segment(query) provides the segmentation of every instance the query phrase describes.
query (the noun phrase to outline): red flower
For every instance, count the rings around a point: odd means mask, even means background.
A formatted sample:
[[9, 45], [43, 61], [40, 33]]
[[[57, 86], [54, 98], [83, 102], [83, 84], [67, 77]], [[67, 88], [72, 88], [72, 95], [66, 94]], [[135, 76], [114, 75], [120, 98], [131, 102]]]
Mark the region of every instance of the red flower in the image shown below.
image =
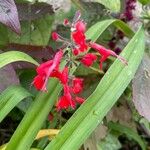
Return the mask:
[[60, 80], [62, 84], [67, 84], [68, 80], [68, 75], [69, 77], [68, 71], [68, 67], [65, 67], [62, 72], [61, 75]]
[[64, 19], [63, 25], [64, 23], [65, 27], [67, 25], [69, 25], [69, 20], [68, 19]]
[[59, 34], [58, 36], [57, 32], [52, 32], [52, 38], [55, 42], [56, 41], [59, 39]]
[[77, 102], [80, 104], [81, 104], [86, 100], [80, 97], [76, 97], [75, 100]]
[[79, 48], [80, 51], [83, 52], [86, 50], [87, 50], [88, 46], [87, 48], [86, 39], [86, 38], [84, 34], [85, 33], [83, 33], [79, 31], [75, 31], [71, 33], [72, 37], [72, 38], [75, 43]]
[[81, 61], [84, 65], [89, 67], [90, 66], [94, 63], [95, 60], [96, 62], [97, 56], [91, 53], [88, 54], [86, 54], [81, 60]]
[[84, 22], [79, 20], [79, 21], [76, 22], [73, 29], [75, 30], [71, 32], [71, 35], [72, 39], [78, 47], [78, 48], [81, 52], [85, 52], [83, 51], [87, 50], [88, 47], [86, 43], [86, 38], [85, 34], [86, 26]]
[[74, 26], [76, 31], [78, 31], [84, 33], [85, 33], [86, 29], [86, 25], [82, 20], [81, 22], [80, 20], [76, 22]]
[[59, 52], [57, 52], [53, 60], [48, 61], [42, 64], [38, 67], [37, 67], [36, 71], [38, 74], [34, 79], [33, 83], [35, 87], [39, 90], [46, 91], [46, 86], [48, 79], [52, 74], [54, 78], [54, 73], [55, 73], [57, 78], [59, 71], [59, 65], [63, 55], [63, 53], [61, 49]]
[[96, 43], [90, 42], [89, 45], [90, 47], [96, 50], [101, 54], [100, 65], [100, 69], [102, 69], [102, 64], [109, 56], [113, 56], [116, 57], [125, 64], [127, 65], [127, 61], [122, 57], [116, 54], [114, 51], [107, 49], [104, 47]]
[[72, 84], [72, 91], [75, 95], [76, 94], [80, 93], [83, 89], [83, 79], [79, 78], [74, 78], [72, 82], [73, 86]]
[[79, 53], [79, 50], [75, 48], [74, 50], [73, 48], [73, 53], [76, 57]]
[[74, 109], [75, 109], [75, 107], [76, 105], [74, 100], [73, 100], [71, 95], [69, 86], [67, 84], [63, 86], [64, 90], [64, 95], [61, 97], [56, 105], [58, 111], [61, 109], [68, 109], [70, 107]]
[[37, 90], [39, 90], [43, 89], [43, 91], [46, 91], [46, 87], [43, 87], [43, 86], [45, 82], [45, 76], [39, 75], [37, 75], [34, 79], [32, 84], [34, 84], [34, 86], [35, 86]]

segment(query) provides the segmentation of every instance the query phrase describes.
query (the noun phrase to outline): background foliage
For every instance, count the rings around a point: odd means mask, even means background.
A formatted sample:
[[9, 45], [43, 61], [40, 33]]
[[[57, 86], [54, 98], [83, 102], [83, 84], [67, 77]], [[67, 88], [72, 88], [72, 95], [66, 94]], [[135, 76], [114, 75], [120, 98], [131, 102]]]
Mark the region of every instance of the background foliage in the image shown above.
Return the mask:
[[[87, 1], [83, 0], [79, 1], [73, 0], [69, 1], [65, 0], [56, 1], [32, 0], [0, 0], [0, 46], [1, 50], [0, 59], [0, 138], [0, 150], [60, 150], [72, 149], [73, 150], [79, 149], [84, 150], [95, 150], [140, 149], [144, 150], [149, 149], [150, 129], [149, 123], [150, 119], [149, 111], [150, 106], [149, 97], [149, 83], [150, 79], [149, 70], [149, 44], [149, 21], [150, 17], [149, 0], [143, 0], [135, 1], [136, 9], [133, 9], [133, 17], [130, 21], [120, 17], [128, 10], [127, 5], [130, 0], [119, 1], [121, 0], [99, 0]], [[86, 36], [90, 39], [110, 48], [112, 43], [115, 44], [114, 51], [126, 58], [128, 62], [127, 66], [123, 65], [119, 60], [115, 60], [111, 57], [105, 62], [103, 71], [99, 71], [98, 65], [96, 62], [93, 68], [83, 68], [82, 63], [72, 67], [70, 75], [75, 75], [79, 77], [83, 77], [85, 86], [82, 95], [87, 101], [75, 110], [69, 110], [57, 112], [55, 108], [55, 104], [61, 90], [61, 86], [56, 79], [50, 79], [47, 93], [39, 92], [35, 90], [31, 83], [35, 75], [35, 68], [41, 63], [52, 58], [59, 47], [59, 43], [54, 43], [51, 38], [51, 32], [54, 30], [64, 36], [69, 37], [69, 30], [63, 26], [63, 20], [66, 18], [72, 19], [77, 10], [82, 11], [82, 16], [87, 23], [87, 28]], [[64, 60], [61, 65], [64, 66], [67, 62]]]

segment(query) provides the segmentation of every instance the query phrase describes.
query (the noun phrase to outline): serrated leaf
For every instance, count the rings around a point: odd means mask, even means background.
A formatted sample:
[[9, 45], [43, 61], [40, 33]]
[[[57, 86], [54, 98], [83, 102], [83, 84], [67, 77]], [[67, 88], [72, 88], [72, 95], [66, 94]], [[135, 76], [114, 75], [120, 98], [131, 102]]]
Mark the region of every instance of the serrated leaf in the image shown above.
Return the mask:
[[26, 54], [22, 52], [16, 51], [10, 51], [8, 52], [7, 52], [0, 54], [0, 68], [10, 63], [18, 61], [22, 61], [29, 62], [33, 64], [38, 65], [38, 64], [33, 58]]
[[96, 0], [93, 2], [97, 2], [102, 4], [106, 7], [110, 9], [111, 11], [115, 12], [119, 12], [120, 10], [120, 5], [121, 7], [120, 0]]
[[50, 150], [48, 149], [55, 150], [63, 150], [70, 149], [77, 150], [82, 144], [85, 140], [92, 132], [101, 122], [104, 117], [121, 95], [128, 85], [133, 77], [135, 73], [142, 58], [144, 50], [144, 32], [142, 27], [138, 31], [122, 52], [121, 55], [128, 60], [128, 66], [123, 65], [119, 60], [116, 60], [113, 64], [109, 69], [103, 78], [100, 82], [96, 89], [86, 101], [86, 102], [82, 104], [80, 108], [76, 111], [66, 124], [63, 127], [60, 132], [56, 137], [45, 149], [46, 150]]
[[14, 0], [0, 0], [0, 22], [4, 24], [10, 28], [12, 29], [10, 30], [12, 30], [18, 34], [22, 33], [21, 32], [20, 24], [18, 16], [18, 14], [16, 6], [14, 2]]
[[[36, 135], [42, 126], [48, 114], [52, 108], [56, 101], [58, 97], [60, 90], [61, 92], [61, 87], [55, 79], [50, 79], [50, 81], [48, 85], [48, 93], [44, 93], [40, 92], [37, 96], [32, 105], [29, 109], [21, 122], [19, 126], [12, 137], [8, 145], [7, 150], [19, 150], [21, 149], [28, 150], [29, 148], [32, 144]], [[91, 39], [94, 41], [102, 34], [107, 27], [116, 22], [116, 20], [113, 20], [109, 19], [111, 20], [106, 20], [98, 23], [91, 27], [87, 32], [87, 38]], [[91, 28], [94, 28], [94, 30], [91, 30]], [[131, 29], [131, 33], [133, 33], [132, 31]], [[124, 28], [123, 29], [125, 32]], [[76, 69], [75, 67], [74, 70]]]
[[20, 86], [11, 86], [8, 88], [3, 92], [2, 93], [0, 96], [0, 123], [10, 111], [22, 100], [27, 97], [28, 97], [32, 95], [26, 90]]

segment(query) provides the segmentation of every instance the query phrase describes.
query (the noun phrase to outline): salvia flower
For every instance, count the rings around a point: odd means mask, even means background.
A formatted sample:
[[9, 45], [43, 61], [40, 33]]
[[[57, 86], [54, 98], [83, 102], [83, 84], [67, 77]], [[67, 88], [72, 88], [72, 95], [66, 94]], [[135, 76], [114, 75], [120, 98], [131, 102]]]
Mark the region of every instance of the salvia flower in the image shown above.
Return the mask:
[[[102, 69], [102, 64], [109, 56], [113, 56], [119, 58], [123, 63], [127, 64], [127, 61], [122, 57], [118, 55], [113, 51], [104, 47], [104, 46], [98, 44], [90, 41], [86, 39], [86, 34], [85, 36], [86, 28], [86, 23], [82, 20], [80, 19], [81, 15], [79, 11], [75, 14], [75, 16], [72, 23], [70, 23], [67, 18], [63, 21], [65, 26], [69, 26], [71, 30], [70, 37], [72, 38], [68, 39], [67, 39], [61, 36], [56, 32], [52, 32], [52, 39], [55, 41], [62, 42], [62, 50], [59, 50], [55, 55], [53, 59], [41, 64], [42, 65], [38, 66], [36, 70], [37, 74], [33, 81], [33, 84], [37, 90], [46, 91], [47, 91], [47, 83], [49, 78], [57, 78], [60, 82], [63, 88], [63, 92], [56, 105], [57, 110], [59, 111], [63, 109], [67, 109], [70, 108], [75, 109], [77, 104], [81, 104], [85, 101], [84, 98], [78, 96], [80, 95], [83, 90], [83, 79], [81, 78], [73, 77], [75, 78], [69, 77], [69, 70], [70, 62], [75, 64], [76, 60], [76, 59], [81, 61], [80, 62], [89, 67], [90, 66], [97, 60], [97, 56], [93, 53], [88, 53], [84, 55], [81, 59], [77, 57], [73, 57], [72, 54], [76, 56], [83, 52], [87, 51], [90, 47], [96, 50], [101, 55], [100, 62], [100, 69]], [[60, 63], [62, 59], [63, 56], [67, 58], [67, 63], [65, 67], [61, 69], [60, 68]], [[67, 48], [71, 48], [72, 50], [71, 49], [72, 55], [70, 52], [69, 53]], [[64, 53], [63, 50], [67, 50]]]
[[125, 64], [127, 65], [127, 61], [121, 56], [117, 55], [114, 51], [107, 49], [101, 45], [98, 44], [93, 42], [89, 42], [89, 46], [99, 52], [101, 56], [100, 61], [100, 68], [102, 71], [102, 65], [105, 60], [110, 56], [112, 56], [116, 57]]
[[89, 67], [89, 66], [93, 65], [94, 61], [98, 60], [97, 59], [97, 56], [91, 53], [89, 53], [84, 56], [83, 57], [81, 60], [81, 61], [84, 65]]
[[41, 65], [37, 67], [36, 71], [38, 75], [34, 78], [33, 83], [33, 85], [38, 89], [36, 90], [46, 91], [46, 85], [48, 81], [48, 78], [55, 72], [59, 72], [59, 65], [63, 55], [63, 51], [61, 50], [58, 52], [57, 52], [53, 60], [50, 60], [46, 62], [41, 64]]

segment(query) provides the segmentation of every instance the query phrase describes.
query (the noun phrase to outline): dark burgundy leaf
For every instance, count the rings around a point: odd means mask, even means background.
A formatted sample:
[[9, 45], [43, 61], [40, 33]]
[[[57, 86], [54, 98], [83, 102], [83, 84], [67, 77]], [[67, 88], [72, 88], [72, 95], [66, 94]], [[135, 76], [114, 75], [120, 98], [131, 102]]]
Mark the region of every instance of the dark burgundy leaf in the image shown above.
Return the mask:
[[19, 84], [19, 80], [14, 69], [11, 64], [8, 65], [2, 68], [0, 68], [0, 92], [4, 91], [5, 89], [11, 85], [18, 85]]
[[145, 54], [145, 55], [139, 68], [137, 72], [133, 81], [133, 85], [132, 83], [133, 89], [133, 101], [136, 108], [140, 115], [144, 116], [149, 122], [150, 120], [150, 58], [149, 56]]
[[[7, 49], [3, 49], [4, 51], [15, 50], [21, 51], [31, 56], [36, 59], [39, 63], [43, 63], [41, 62], [46, 61], [52, 59], [55, 54], [55, 51], [51, 48], [53, 47], [48, 46], [44, 47], [46, 46], [40, 46], [28, 45], [18, 44], [12, 43], [8, 45]], [[16, 62], [18, 63], [13, 63], [14, 68], [17, 69], [29, 68], [33, 68], [36, 66], [31, 64], [32, 63], [20, 62]]]
[[4, 24], [12, 30], [18, 34], [20, 34], [21, 31], [20, 24], [18, 17], [18, 14], [16, 6], [14, 2], [14, 0], [0, 0], [0, 22]]
[[48, 4], [44, 3], [33, 3], [35, 4], [27, 3], [18, 3], [16, 4], [19, 14], [19, 20], [34, 20], [42, 17], [47, 14], [53, 15], [54, 13], [52, 6]]

